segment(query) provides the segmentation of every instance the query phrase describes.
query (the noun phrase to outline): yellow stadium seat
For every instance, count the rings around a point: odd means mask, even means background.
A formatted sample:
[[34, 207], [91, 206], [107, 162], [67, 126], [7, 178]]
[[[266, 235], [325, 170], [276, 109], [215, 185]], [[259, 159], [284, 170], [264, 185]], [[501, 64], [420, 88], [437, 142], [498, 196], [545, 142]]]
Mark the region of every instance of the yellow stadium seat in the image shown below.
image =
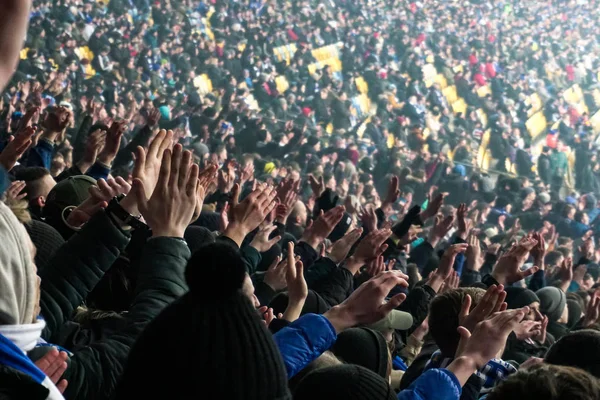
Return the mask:
[[278, 93], [283, 93], [289, 88], [289, 84], [285, 76], [280, 75], [275, 78], [276, 85]]
[[29, 48], [23, 48], [20, 53], [20, 59], [24, 60], [27, 59], [27, 53], [29, 50]]
[[435, 83], [438, 83], [443, 91], [443, 89], [444, 89], [448, 86], [447, 81], [444, 75], [440, 74], [437, 74], [435, 78]]
[[329, 123], [326, 127], [326, 132], [331, 135], [333, 132], [334, 128], [332, 123]]
[[484, 128], [487, 126], [488, 121], [487, 114], [482, 110], [484, 109], [477, 109], [476, 111], [477, 115], [481, 121]]
[[529, 133], [534, 140], [537, 136], [545, 131], [547, 126], [547, 122], [545, 117], [542, 111], [535, 114], [530, 118], [526, 121], [526, 126]]
[[459, 98], [459, 99], [452, 103], [452, 108], [455, 114], [457, 113], [461, 113], [464, 115], [465, 115], [467, 107], [467, 105], [465, 101], [461, 98]]
[[394, 147], [395, 140], [393, 135], [389, 134], [387, 138], [387, 147], [390, 149]]
[[479, 97], [486, 97], [487, 95], [491, 95], [491, 90], [488, 84], [479, 88], [478, 88], [477, 92]]
[[600, 133], [600, 111], [598, 112], [597, 112], [591, 117], [590, 122], [594, 132], [596, 134]]
[[437, 72], [433, 64], [426, 64], [422, 67], [423, 77], [425, 83], [427, 87], [428, 87], [432, 86], [435, 81], [437, 74]]
[[355, 82], [357, 89], [359, 92], [359, 93], [363, 94], [368, 92], [368, 85], [362, 76], [358, 76], [355, 80]]
[[447, 102], [451, 104], [455, 102], [458, 98], [458, 97], [455, 86], [448, 86], [447, 88], [443, 90], [443, 93], [446, 98]]

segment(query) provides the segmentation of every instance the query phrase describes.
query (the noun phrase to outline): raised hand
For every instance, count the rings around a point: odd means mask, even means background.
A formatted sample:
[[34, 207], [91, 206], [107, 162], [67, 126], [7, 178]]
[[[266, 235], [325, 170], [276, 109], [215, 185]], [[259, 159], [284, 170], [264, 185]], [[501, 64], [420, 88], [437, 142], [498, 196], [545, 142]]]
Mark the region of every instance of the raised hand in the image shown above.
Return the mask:
[[[278, 203], [275, 201], [276, 193], [272, 186], [262, 185], [249, 195], [240, 203], [234, 204], [230, 211], [229, 219], [229, 224], [224, 235], [235, 241], [240, 247], [247, 234], [251, 232], [259, 226], [272, 211]], [[233, 195], [234, 201], [238, 198], [240, 189], [239, 185], [235, 184], [233, 190]]]
[[366, 232], [371, 232], [377, 229], [378, 225], [378, 219], [374, 207], [362, 207], [361, 212], [359, 216], [361, 220], [363, 227], [368, 231]]
[[6, 171], [10, 171], [25, 152], [33, 143], [33, 138], [36, 132], [35, 128], [31, 127], [27, 127], [17, 132], [15, 136], [9, 136], [9, 141], [5, 148], [0, 153], [0, 164]]
[[531, 249], [530, 253], [534, 260], [534, 264], [543, 270], [544, 268], [544, 260], [546, 253], [546, 244], [543, 236], [538, 233], [533, 233], [532, 238], [536, 240], [537, 244]]
[[8, 204], [13, 204], [23, 199], [27, 196], [27, 193], [21, 193], [25, 188], [27, 184], [23, 181], [13, 181], [5, 192], [6, 200], [5, 202]]
[[391, 229], [382, 229], [373, 231], [363, 238], [356, 248], [355, 252], [347, 261], [343, 266], [347, 269], [354, 275], [358, 272], [361, 267], [368, 262], [378, 257], [384, 253], [388, 246], [385, 242], [391, 234]]
[[283, 316], [286, 321], [292, 322], [299, 318], [306, 299], [308, 295], [308, 287], [304, 275], [304, 267], [302, 261], [294, 255], [294, 246], [293, 242], [288, 242], [286, 277], [288, 296], [288, 306]]
[[441, 259], [438, 267], [428, 280], [427, 285], [437, 292], [440, 290], [441, 286], [450, 276], [453, 271], [453, 266], [457, 255], [463, 253], [467, 250], [468, 246], [466, 243], [461, 243], [457, 244], [453, 244], [446, 249]]
[[68, 381], [61, 378], [67, 368], [67, 362], [68, 354], [63, 351], [58, 351], [57, 349], [53, 348], [45, 354], [45, 355], [35, 362], [35, 364], [56, 386], [60, 393], [64, 393], [64, 392], [68, 385]]
[[538, 243], [534, 239], [526, 238], [517, 245], [512, 248], [500, 258], [493, 270], [492, 275], [496, 281], [502, 284], [511, 284], [520, 281], [533, 274], [539, 269], [537, 266], [532, 267], [524, 271], [519, 270], [526, 260], [528, 252]]
[[157, 125], [160, 120], [161, 116], [160, 112], [157, 108], [153, 108], [153, 109], [149, 111], [147, 119], [147, 125], [152, 128], [153, 127]]
[[541, 331], [542, 322], [536, 321], [523, 320], [515, 327], [514, 332], [518, 340], [525, 341], [523, 340], [531, 339], [540, 335]]
[[429, 204], [426, 210], [420, 212], [420, 217], [422, 222], [424, 222], [428, 219], [438, 214], [441, 207], [443, 205], [444, 195], [442, 192], [435, 197], [433, 199]]
[[122, 136], [127, 128], [127, 121], [117, 121], [112, 124], [106, 134], [106, 139], [104, 147], [98, 156], [98, 161], [99, 161], [106, 165], [111, 165], [119, 150]]
[[429, 242], [431, 246], [435, 248], [441, 239], [445, 237], [452, 227], [454, 219], [453, 214], [442, 219], [441, 216], [436, 216], [433, 228], [431, 230], [429, 236]]
[[359, 239], [362, 234], [362, 228], [357, 228], [347, 233], [340, 239], [334, 243], [329, 252], [328, 256], [334, 263], [339, 264], [343, 262], [346, 258], [350, 250], [354, 244]]
[[164, 151], [158, 181], [150, 199], [146, 197], [147, 189], [143, 180], [136, 177], [133, 181], [139, 208], [147, 223], [152, 230], [153, 236], [182, 237], [193, 215], [197, 202], [196, 196], [198, 183], [199, 169], [197, 165], [191, 163], [192, 155], [189, 151], [183, 151], [182, 146], [178, 144], [174, 146], [173, 151], [168, 149]]
[[474, 235], [470, 235], [467, 241], [469, 246], [466, 252], [467, 268], [473, 271], [479, 271], [482, 266], [480, 240]]
[[393, 176], [390, 180], [387, 191], [386, 195], [382, 202], [381, 208], [386, 215], [393, 213], [393, 204], [399, 199], [400, 195], [399, 184], [399, 180], [397, 176]]
[[83, 157], [77, 164], [80, 171], [85, 174], [89, 169], [95, 162], [100, 152], [103, 148], [106, 142], [106, 132], [98, 129], [88, 136], [86, 141], [86, 145]]
[[587, 307], [584, 319], [582, 323], [582, 327], [588, 327], [597, 323], [600, 317], [600, 289], [597, 289], [591, 297]]
[[395, 286], [401, 286], [408, 287], [408, 277], [399, 271], [387, 271], [381, 273], [362, 285], [357, 289], [342, 303], [326, 312], [324, 315], [331, 323], [338, 334], [344, 330], [357, 325], [368, 325], [379, 321], [387, 316], [390, 312], [401, 304], [406, 297], [404, 294], [399, 294], [393, 297], [386, 303], [384, 300], [390, 292]]
[[471, 221], [466, 218], [467, 208], [466, 204], [462, 202], [459, 206], [457, 210], [457, 221], [458, 225], [457, 236], [465, 241], [471, 229]]
[[57, 107], [48, 113], [47, 113], [42, 125], [44, 129], [43, 138], [52, 142], [56, 139], [56, 137], [66, 129], [71, 120], [71, 111], [64, 107]]
[[273, 231], [277, 228], [275, 225], [269, 224], [264, 224], [259, 230], [254, 237], [250, 244], [251, 247], [255, 248], [258, 252], [263, 253], [267, 251], [277, 243], [281, 240], [281, 236], [276, 236], [271, 239], [269, 237]]
[[323, 176], [322, 176], [318, 179], [313, 176], [314, 175], [309, 175], [309, 182], [312, 190], [315, 197], [318, 198], [322, 195], [325, 190], [325, 184]]
[[506, 309], [506, 303], [504, 303], [506, 296], [503, 285], [491, 285], [477, 305], [470, 311], [472, 299], [469, 295], [465, 296], [459, 316], [459, 325], [470, 331], [472, 331], [478, 323], [482, 322], [495, 313], [502, 311]]
[[125, 194], [129, 194], [131, 187], [122, 177], [117, 177], [116, 179], [110, 178], [106, 180], [100, 179], [96, 182], [96, 186], [89, 187], [89, 192], [90, 196], [82, 203], [71, 212], [67, 218], [67, 224], [73, 228], [78, 228], [87, 223], [95, 213], [108, 206], [108, 202], [118, 195]]
[[303, 241], [310, 245], [313, 249], [317, 249], [320, 244], [329, 236], [336, 226], [341, 220], [344, 215], [345, 209], [343, 206], [337, 206], [324, 213], [321, 210], [321, 215], [310, 225], [305, 230], [301, 239]]
[[265, 274], [263, 281], [267, 285], [277, 292], [285, 289], [287, 285], [286, 277], [287, 271], [287, 260], [282, 261], [280, 256], [277, 256], [268, 269]]
[[374, 277], [380, 273], [384, 272], [390, 269], [385, 264], [383, 255], [378, 257], [372, 260], [367, 264], [366, 273], [372, 277]]
[[[143, 148], [138, 146], [135, 153], [135, 161], [132, 176], [134, 180], [139, 180], [143, 185], [145, 192], [145, 198], [151, 197], [157, 184], [159, 177], [163, 155], [165, 150], [171, 147], [173, 134], [172, 131], [161, 130], [150, 143], [147, 151]], [[138, 207], [139, 200], [135, 190], [132, 194], [121, 201], [121, 206], [133, 215], [139, 214]]]
[[521, 309], [499, 312], [491, 318], [478, 323], [474, 328], [470, 330], [461, 325], [458, 330], [461, 337], [455, 357], [455, 360], [446, 368], [455, 374], [460, 383], [464, 384], [474, 371], [483, 367], [502, 350], [505, 345], [509, 334], [517, 327], [529, 310], [528, 306]]

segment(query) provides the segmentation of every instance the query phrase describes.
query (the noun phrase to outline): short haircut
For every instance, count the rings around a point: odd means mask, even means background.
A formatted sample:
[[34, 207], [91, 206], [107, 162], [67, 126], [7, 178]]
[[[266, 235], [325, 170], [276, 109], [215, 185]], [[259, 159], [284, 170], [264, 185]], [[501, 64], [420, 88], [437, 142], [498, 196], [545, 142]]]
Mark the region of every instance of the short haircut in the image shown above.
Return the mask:
[[461, 288], [444, 293], [435, 297], [431, 304], [429, 316], [429, 325], [431, 334], [442, 353], [446, 357], [454, 357], [460, 338], [460, 336], [457, 330], [459, 326], [459, 315], [463, 302], [468, 294], [471, 298], [471, 310], [477, 305], [485, 293], [484, 289], [470, 287]]
[[40, 189], [40, 179], [41, 179], [50, 174], [50, 172], [46, 168], [40, 167], [30, 167], [19, 170], [16, 174], [16, 179], [19, 180], [24, 181], [26, 184], [25, 190], [27, 194], [26, 200], [30, 201], [38, 197]]
[[552, 251], [548, 253], [547, 254], [544, 259], [544, 264], [546, 265], [557, 266], [558, 261], [562, 258], [564, 258], [564, 256], [562, 252], [558, 251]]
[[501, 383], [488, 395], [487, 400], [523, 399], [534, 400], [558, 400], [562, 399], [577, 400], [600, 399], [600, 386], [596, 378], [583, 370], [575, 368], [542, 363], [512, 375], [505, 381]]
[[555, 365], [575, 367], [586, 371], [600, 379], [600, 332], [590, 329], [585, 329], [574, 332], [562, 337], [550, 348], [545, 358], [545, 362]]

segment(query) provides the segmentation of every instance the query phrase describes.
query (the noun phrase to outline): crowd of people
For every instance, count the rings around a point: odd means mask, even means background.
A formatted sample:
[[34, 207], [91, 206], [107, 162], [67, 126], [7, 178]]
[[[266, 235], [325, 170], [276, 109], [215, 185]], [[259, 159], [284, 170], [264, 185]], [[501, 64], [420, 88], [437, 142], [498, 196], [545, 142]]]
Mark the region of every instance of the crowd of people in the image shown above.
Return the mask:
[[[600, 108], [592, 95], [598, 87], [600, 32], [595, 23], [600, 13], [597, 0], [526, 2], [359, 0], [312, 1], [146, 0], [0, 0], [0, 193], [0, 391], [6, 399], [135, 399], [192, 398], [281, 400], [286, 399], [600, 399], [600, 248], [594, 244], [600, 237], [600, 166], [591, 116]], [[534, 92], [542, 99], [542, 111], [550, 128], [534, 138], [526, 125]], [[465, 112], [455, 113], [440, 85], [426, 74], [432, 66], [468, 105]], [[489, 131], [490, 171], [477, 168], [477, 153], [485, 131]], [[339, 51], [339, 64], [317, 61], [312, 50], [334, 45]], [[576, 84], [583, 90], [586, 111], [568, 101], [563, 92]], [[356, 103], [365, 82], [369, 111]]]

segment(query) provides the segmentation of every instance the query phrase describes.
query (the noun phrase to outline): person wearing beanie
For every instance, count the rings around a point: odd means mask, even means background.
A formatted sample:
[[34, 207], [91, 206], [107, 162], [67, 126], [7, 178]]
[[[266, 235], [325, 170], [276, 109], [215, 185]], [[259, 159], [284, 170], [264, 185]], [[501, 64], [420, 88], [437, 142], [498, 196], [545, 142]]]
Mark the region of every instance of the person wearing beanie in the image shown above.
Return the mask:
[[386, 380], [376, 373], [369, 369], [358, 365], [351, 365], [341, 365], [319, 369], [309, 374], [301, 380], [294, 394], [294, 400], [331, 399], [366, 400], [393, 400], [397, 398], [395, 393]]
[[65, 242], [65, 241], [58, 231], [49, 225], [41, 221], [33, 220], [24, 225], [32, 241], [36, 248], [35, 263], [38, 269], [38, 272], [42, 271], [58, 250]]
[[544, 330], [543, 326], [548, 324], [548, 319], [540, 314], [540, 300], [534, 292], [528, 289], [517, 287], [509, 287], [505, 288], [507, 294], [505, 301], [507, 304], [507, 309], [518, 309], [527, 306], [529, 307], [529, 313], [525, 318], [529, 321], [536, 321], [540, 328], [540, 334], [535, 337], [525, 340], [521, 340], [515, 335], [510, 335], [508, 339], [502, 359], [516, 362], [520, 364], [532, 357], [543, 357], [549, 347], [554, 341], [551, 335], [544, 334]]
[[33, 245], [25, 229], [6, 205], [0, 201], [0, 232], [2, 245], [12, 250], [0, 252], [0, 277], [2, 288], [0, 292], [0, 365], [0, 390], [4, 393], [10, 393], [14, 396], [18, 394], [22, 398], [58, 400], [63, 399], [59, 390], [49, 378], [26, 356], [26, 352], [34, 349], [40, 339], [45, 323], [42, 319], [37, 319], [39, 312], [39, 279], [36, 274], [36, 269], [32, 252]]
[[567, 299], [567, 305], [569, 316], [567, 324], [567, 328], [571, 329], [575, 328], [580, 321], [583, 315], [582, 308], [580, 304], [577, 300], [571, 299]]
[[566, 324], [569, 318], [565, 292], [555, 287], [546, 287], [537, 291], [536, 294], [540, 300], [540, 311], [543, 315], [547, 316], [549, 321], [547, 331], [557, 340], [569, 332]]
[[600, 360], [600, 332], [589, 329], [585, 329], [570, 333], [564, 336], [553, 345], [548, 351], [545, 357], [544, 361], [549, 364], [574, 367], [584, 370], [600, 379], [600, 363], [597, 361]]
[[[287, 386], [287, 378], [282, 359], [273, 340], [247, 296], [241, 291], [246, 275], [245, 265], [238, 249], [228, 242], [221, 241], [201, 247], [191, 258], [186, 269], [186, 279], [190, 291], [166, 309], [148, 325], [133, 347], [117, 395], [117, 399], [143, 398], [148, 399], [179, 399], [188, 398], [196, 393], [200, 396], [209, 389], [211, 398], [278, 400], [291, 399]], [[189, 344], [185, 352], [180, 351], [185, 343]], [[152, 381], [166, 384], [148, 385]], [[155, 368], [160, 364], [165, 368]]]
[[338, 358], [347, 363], [362, 366], [376, 373], [388, 381], [391, 370], [391, 364], [389, 351], [385, 339], [382, 334], [371, 329], [359, 327], [360, 328], [352, 328], [339, 334], [337, 339], [331, 350]]

